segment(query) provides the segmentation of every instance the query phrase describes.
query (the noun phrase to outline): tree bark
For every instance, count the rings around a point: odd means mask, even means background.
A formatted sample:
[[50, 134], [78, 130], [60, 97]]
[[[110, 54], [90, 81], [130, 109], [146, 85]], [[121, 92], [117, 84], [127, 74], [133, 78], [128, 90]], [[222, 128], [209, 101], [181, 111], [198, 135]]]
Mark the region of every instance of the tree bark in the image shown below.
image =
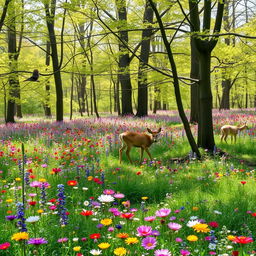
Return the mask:
[[54, 25], [55, 12], [56, 4], [56, 0], [52, 0], [51, 3], [51, 13], [49, 7], [49, 6], [46, 2], [45, 5], [46, 17], [46, 21], [49, 37], [50, 44], [51, 48], [51, 53], [54, 76], [56, 93], [56, 121], [62, 122], [63, 120], [63, 93], [62, 82], [59, 63], [58, 56], [57, 44]]
[[[122, 42], [119, 42], [119, 52], [120, 52], [118, 65], [119, 69], [119, 79], [121, 86], [121, 91], [122, 99], [121, 97], [122, 110], [122, 114], [123, 116], [128, 115], [133, 115], [132, 102], [132, 88], [130, 76], [130, 62], [129, 53], [125, 45], [124, 46]], [[126, 0], [116, 0], [117, 12], [119, 22], [122, 22], [122, 24], [127, 24]], [[129, 40], [128, 35], [128, 31], [119, 26], [118, 28], [119, 32], [119, 35], [122, 41], [127, 45]]]
[[[139, 63], [138, 78], [138, 108], [136, 116], [140, 117], [147, 116], [148, 114], [148, 89], [147, 74], [146, 70], [149, 58], [150, 48], [150, 43], [153, 32], [151, 28], [151, 25], [150, 25], [142, 31], [142, 37], [141, 50]], [[149, 4], [148, 0], [146, 2], [146, 3], [143, 21], [144, 25], [146, 23], [152, 24], [153, 22], [153, 11]]]

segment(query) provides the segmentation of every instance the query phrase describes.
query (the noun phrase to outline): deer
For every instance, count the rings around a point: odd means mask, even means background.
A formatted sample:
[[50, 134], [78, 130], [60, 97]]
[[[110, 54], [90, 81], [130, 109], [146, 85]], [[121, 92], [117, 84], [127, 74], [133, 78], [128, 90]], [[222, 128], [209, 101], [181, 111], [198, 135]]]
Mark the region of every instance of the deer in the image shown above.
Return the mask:
[[224, 138], [224, 140], [227, 144], [227, 138], [229, 134], [231, 137], [231, 144], [233, 141], [233, 136], [234, 138], [234, 143], [236, 143], [236, 137], [238, 133], [238, 131], [241, 131], [245, 129], [248, 129], [248, 127], [245, 122], [245, 124], [241, 126], [226, 125], [222, 126], [220, 130], [221, 130], [221, 142], [222, 142]]
[[147, 130], [149, 134], [144, 133], [140, 133], [128, 131], [124, 132], [119, 135], [120, 143], [121, 141], [121, 146], [119, 152], [120, 165], [122, 162], [122, 154], [124, 149], [126, 148], [126, 155], [132, 165], [132, 161], [130, 157], [130, 152], [132, 147], [136, 147], [141, 148], [140, 160], [140, 164], [142, 162], [144, 150], [146, 151], [152, 162], [152, 157], [149, 151], [149, 147], [154, 143], [157, 142], [159, 135], [161, 131], [161, 127], [156, 131], [151, 131], [148, 127]]

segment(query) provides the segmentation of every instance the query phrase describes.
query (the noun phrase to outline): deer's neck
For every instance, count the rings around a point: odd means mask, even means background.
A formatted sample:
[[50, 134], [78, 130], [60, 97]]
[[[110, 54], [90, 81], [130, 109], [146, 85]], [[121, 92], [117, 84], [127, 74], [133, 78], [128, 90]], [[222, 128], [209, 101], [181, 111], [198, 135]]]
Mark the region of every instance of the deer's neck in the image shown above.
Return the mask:
[[244, 125], [238, 128], [239, 131], [240, 129], [240, 131], [245, 129], [246, 126]]

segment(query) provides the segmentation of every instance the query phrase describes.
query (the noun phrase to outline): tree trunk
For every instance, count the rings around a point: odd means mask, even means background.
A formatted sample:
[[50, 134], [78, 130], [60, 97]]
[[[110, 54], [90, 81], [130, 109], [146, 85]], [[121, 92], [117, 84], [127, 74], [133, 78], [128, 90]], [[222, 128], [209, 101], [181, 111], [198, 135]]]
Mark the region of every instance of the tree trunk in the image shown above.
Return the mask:
[[[45, 4], [46, 14], [46, 21], [48, 30], [49, 38], [51, 48], [51, 52], [52, 62], [54, 75], [56, 94], [56, 121], [63, 121], [63, 95], [62, 82], [59, 63], [58, 56], [57, 44], [56, 39], [54, 28], [54, 21], [55, 13], [50, 13], [49, 7], [48, 4]], [[55, 10], [56, 6], [56, 0], [51, 1], [51, 10]]]
[[[190, 93], [191, 104], [190, 113], [190, 123], [198, 123], [199, 117], [199, 86], [198, 82], [194, 82], [191, 86]], [[199, 66], [198, 53], [196, 49], [195, 41], [192, 37], [190, 40], [191, 50], [191, 62], [190, 73], [190, 77], [194, 79], [198, 79], [199, 81]]]
[[[147, 76], [147, 72], [145, 72], [148, 63], [150, 50], [150, 43], [153, 32], [150, 25], [142, 31], [142, 40], [140, 58], [139, 62], [138, 79], [138, 108], [136, 116], [140, 117], [147, 116], [148, 114], [148, 87]], [[152, 24], [153, 22], [153, 11], [148, 1], [146, 1], [145, 11], [144, 14], [143, 23]]]
[[222, 85], [223, 91], [222, 97], [220, 105], [220, 109], [230, 109], [230, 90], [232, 86], [231, 85], [231, 79], [226, 79], [222, 81]]
[[[121, 86], [121, 91], [122, 99], [121, 97], [122, 107], [122, 115], [133, 115], [132, 102], [132, 88], [130, 76], [130, 62], [129, 53], [125, 45], [124, 46], [122, 42], [119, 42], [119, 52], [120, 52], [118, 65], [119, 69], [119, 79]], [[118, 26], [119, 34], [119, 35], [122, 41], [127, 45], [129, 44], [128, 41], [128, 31], [126, 30], [127, 18], [126, 4], [126, 0], [116, 0], [116, 5], [117, 9], [118, 19], [123, 25], [123, 27]]]
[[[50, 98], [50, 82], [48, 79], [45, 86], [45, 99], [44, 106], [45, 116], [46, 118], [50, 118], [51, 116]], [[47, 39], [46, 48], [46, 56], [45, 63], [47, 67], [47, 71], [50, 64], [50, 52], [51, 50], [50, 43]]]
[[198, 146], [206, 149], [213, 150], [215, 145], [213, 130], [212, 111], [212, 94], [211, 89], [210, 72], [211, 56], [211, 52], [200, 52], [200, 72], [199, 93], [200, 107], [199, 114], [198, 137]]

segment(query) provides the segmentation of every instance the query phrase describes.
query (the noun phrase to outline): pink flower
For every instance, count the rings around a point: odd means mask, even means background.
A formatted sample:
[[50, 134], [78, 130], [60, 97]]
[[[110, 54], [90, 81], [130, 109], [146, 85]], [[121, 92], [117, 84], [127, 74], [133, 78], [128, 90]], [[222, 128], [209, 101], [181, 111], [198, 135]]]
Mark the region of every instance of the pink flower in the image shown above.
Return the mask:
[[182, 225], [179, 224], [174, 222], [170, 222], [168, 225], [168, 227], [172, 230], [176, 231], [182, 228]]
[[149, 217], [145, 217], [144, 220], [149, 222], [153, 222], [156, 218], [156, 216], [147, 216]]
[[192, 254], [187, 250], [185, 250], [181, 249], [180, 252], [182, 256], [186, 256]]
[[157, 242], [156, 238], [152, 237], [147, 237], [143, 239], [142, 242], [142, 247], [143, 245], [144, 249], [149, 250], [151, 250], [155, 248], [157, 244]]
[[105, 189], [103, 192], [103, 194], [110, 195], [112, 195], [116, 192], [114, 190], [110, 189]]
[[157, 217], [159, 217], [163, 218], [168, 216], [171, 212], [171, 210], [166, 208], [161, 208], [163, 209], [160, 209], [155, 213]]
[[114, 197], [118, 199], [121, 199], [125, 197], [125, 195], [121, 193], [118, 193], [114, 194]]
[[141, 226], [137, 228], [138, 235], [141, 236], [147, 236], [151, 235], [152, 231], [152, 227], [150, 226]]
[[171, 254], [169, 250], [167, 249], [158, 249], [160, 250], [156, 250], [154, 253], [154, 256], [171, 256]]
[[175, 241], [180, 243], [184, 241], [180, 238], [178, 236], [175, 240]]
[[30, 187], [35, 187], [36, 188], [41, 186], [41, 182], [37, 181], [34, 181], [30, 183]]

